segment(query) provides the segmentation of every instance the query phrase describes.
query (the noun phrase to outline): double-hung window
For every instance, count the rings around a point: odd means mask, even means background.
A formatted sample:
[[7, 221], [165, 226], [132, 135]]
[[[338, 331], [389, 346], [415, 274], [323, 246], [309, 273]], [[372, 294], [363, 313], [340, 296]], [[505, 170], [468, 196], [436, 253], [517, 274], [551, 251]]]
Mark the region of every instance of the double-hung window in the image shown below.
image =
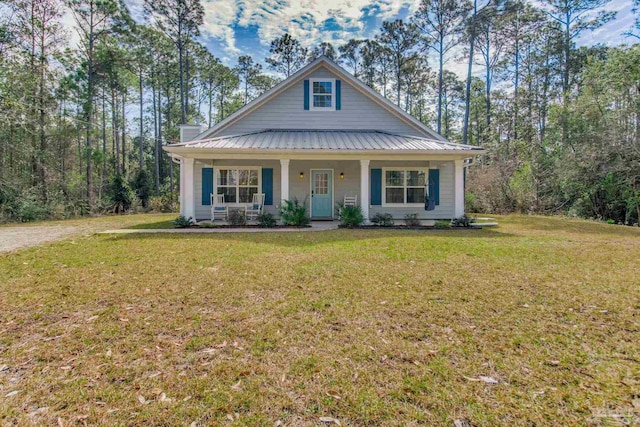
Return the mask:
[[253, 194], [259, 193], [259, 168], [220, 168], [216, 170], [216, 193], [225, 195], [225, 203], [252, 203]]
[[311, 102], [311, 110], [323, 110], [330, 111], [335, 110], [335, 79], [312, 79], [309, 86]]
[[384, 188], [383, 192], [384, 198], [384, 204], [391, 205], [416, 205], [424, 203], [425, 186], [427, 182], [426, 169], [418, 168], [414, 168], [400, 169], [394, 168], [392, 169], [384, 169]]

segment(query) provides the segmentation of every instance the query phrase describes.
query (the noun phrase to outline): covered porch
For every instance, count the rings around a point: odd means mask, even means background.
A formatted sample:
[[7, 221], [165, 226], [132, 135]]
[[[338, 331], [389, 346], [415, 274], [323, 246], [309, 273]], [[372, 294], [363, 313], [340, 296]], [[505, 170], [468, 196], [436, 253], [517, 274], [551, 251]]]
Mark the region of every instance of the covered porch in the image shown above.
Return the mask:
[[[403, 160], [386, 160], [375, 157], [364, 159], [301, 158], [294, 156], [287, 158], [222, 158], [182, 157], [178, 159], [180, 166], [180, 213], [186, 217], [191, 217], [199, 221], [211, 219], [211, 195], [223, 194], [229, 210], [243, 209], [252, 203], [252, 197], [256, 192], [265, 194], [264, 211], [276, 215], [283, 200], [297, 200], [306, 203], [312, 220], [336, 220], [336, 205], [344, 201], [345, 197], [355, 197], [363, 212], [364, 217], [370, 219], [375, 215], [387, 213], [400, 221], [406, 214], [415, 213], [421, 219], [450, 219], [464, 214], [464, 171], [465, 163], [463, 159]], [[427, 191], [438, 200], [432, 212], [425, 210], [424, 195]]]
[[[481, 148], [450, 143], [446, 141], [379, 131], [334, 131], [267, 130], [245, 134], [224, 136], [169, 145], [164, 148], [180, 165], [180, 197], [181, 215], [199, 220], [211, 219], [211, 195], [224, 195], [224, 204], [230, 209], [242, 209], [252, 202], [253, 194], [264, 194], [264, 210], [276, 215], [283, 200], [297, 200], [307, 205], [312, 220], [331, 220], [336, 218], [336, 204], [344, 201], [345, 197], [355, 197], [366, 219], [370, 219], [379, 214], [390, 214], [394, 219], [401, 220], [408, 214], [415, 214], [420, 219], [450, 219], [464, 214], [464, 169], [475, 155], [484, 152]], [[434, 203], [427, 209], [424, 197], [428, 196]]]

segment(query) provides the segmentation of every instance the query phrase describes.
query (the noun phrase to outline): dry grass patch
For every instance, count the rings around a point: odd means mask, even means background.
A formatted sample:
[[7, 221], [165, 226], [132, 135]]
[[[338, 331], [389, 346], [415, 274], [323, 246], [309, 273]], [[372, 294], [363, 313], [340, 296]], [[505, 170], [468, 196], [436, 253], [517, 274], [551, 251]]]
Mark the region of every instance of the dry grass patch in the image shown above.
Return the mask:
[[467, 420], [474, 426], [513, 425], [620, 425], [638, 422], [640, 402], [639, 324], [640, 302], [640, 232], [634, 229], [563, 219], [512, 216], [499, 218], [502, 227], [492, 230], [414, 232], [410, 231], [344, 230], [310, 233], [96, 236], [0, 256], [0, 416], [4, 424], [121, 425], [268, 425], [314, 426], [337, 420], [343, 425], [372, 426], [453, 425], [454, 420]]

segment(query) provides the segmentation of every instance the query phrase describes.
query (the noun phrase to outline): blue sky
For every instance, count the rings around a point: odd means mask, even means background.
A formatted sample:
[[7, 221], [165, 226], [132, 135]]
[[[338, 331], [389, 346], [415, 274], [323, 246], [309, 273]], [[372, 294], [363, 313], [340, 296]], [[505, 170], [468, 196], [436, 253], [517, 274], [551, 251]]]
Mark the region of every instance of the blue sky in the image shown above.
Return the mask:
[[[420, 0], [215, 0], [202, 0], [205, 10], [204, 24], [201, 29], [201, 41], [206, 44], [212, 53], [222, 59], [224, 63], [230, 66], [235, 65], [238, 55], [250, 54], [260, 62], [267, 56], [270, 41], [288, 32], [308, 47], [315, 45], [323, 41], [331, 41], [336, 47], [351, 38], [371, 37], [379, 28], [383, 20], [405, 18], [417, 8]], [[578, 44], [603, 43], [609, 45], [615, 45], [634, 42], [621, 34], [626, 30], [630, 29], [634, 19], [631, 12], [632, 0], [612, 0], [606, 9], [618, 11], [618, 18], [594, 32], [584, 34]], [[141, 17], [142, 0], [127, 0], [135, 17]], [[456, 61], [449, 61], [449, 68], [456, 72], [459, 65]]]

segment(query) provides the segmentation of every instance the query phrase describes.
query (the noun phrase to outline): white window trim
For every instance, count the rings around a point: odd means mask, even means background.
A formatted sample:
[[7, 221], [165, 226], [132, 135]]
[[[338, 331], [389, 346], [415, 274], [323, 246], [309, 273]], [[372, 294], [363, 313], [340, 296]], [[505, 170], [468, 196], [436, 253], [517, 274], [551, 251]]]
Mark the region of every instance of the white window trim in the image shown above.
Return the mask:
[[[213, 177], [213, 194], [218, 194], [217, 191], [219, 185], [217, 183], [217, 173], [221, 170], [258, 170], [258, 193], [263, 193], [262, 182], [262, 166], [220, 166], [214, 166]], [[225, 202], [225, 205], [232, 207], [243, 207], [252, 203], [250, 202], [239, 202], [231, 203]], [[234, 186], [238, 189], [239, 185]], [[230, 187], [228, 186], [221, 186], [224, 187]], [[237, 197], [240, 195], [237, 193]]]
[[[403, 171], [405, 178], [405, 184], [403, 185], [404, 193], [404, 197], [406, 201], [406, 171], [423, 171], [425, 174], [425, 184], [422, 188], [428, 189], [429, 167], [387, 167], [382, 169], [382, 207], [417, 207], [424, 206], [424, 203], [387, 203], [386, 200], [386, 171]], [[392, 186], [389, 188], [401, 188], [398, 186]], [[411, 188], [417, 188], [416, 186]]]
[[[309, 79], [309, 107], [310, 111], [335, 111], [336, 93], [336, 79], [326, 78], [327, 79], [319, 78]], [[314, 96], [313, 89], [313, 82], [331, 82], [332, 86], [331, 101], [331, 107], [314, 107], [313, 96]]]

